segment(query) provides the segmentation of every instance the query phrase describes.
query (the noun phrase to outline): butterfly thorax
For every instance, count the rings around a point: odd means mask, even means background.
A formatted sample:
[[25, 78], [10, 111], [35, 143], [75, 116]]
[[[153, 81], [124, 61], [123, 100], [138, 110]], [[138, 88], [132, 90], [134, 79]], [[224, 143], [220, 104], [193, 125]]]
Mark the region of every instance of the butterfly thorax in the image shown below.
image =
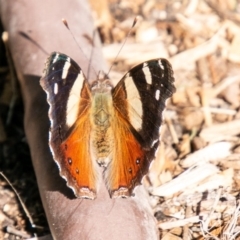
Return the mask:
[[92, 94], [93, 98], [91, 119], [92, 123], [92, 140], [94, 151], [95, 157], [98, 163], [102, 166], [107, 166], [110, 160], [110, 156], [113, 142], [113, 134], [111, 126], [112, 117], [112, 97], [111, 92], [112, 86], [105, 82], [98, 81], [92, 88]]

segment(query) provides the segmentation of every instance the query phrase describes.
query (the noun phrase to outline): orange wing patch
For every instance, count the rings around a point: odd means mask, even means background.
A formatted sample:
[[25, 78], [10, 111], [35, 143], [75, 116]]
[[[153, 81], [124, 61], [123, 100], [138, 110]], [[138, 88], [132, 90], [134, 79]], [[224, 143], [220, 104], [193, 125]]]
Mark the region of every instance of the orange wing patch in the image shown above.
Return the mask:
[[129, 125], [123, 117], [116, 110], [113, 122], [113, 131], [115, 134], [115, 143], [113, 151], [113, 157], [111, 162], [108, 166], [104, 175], [107, 187], [111, 196], [111, 197], [130, 196], [134, 187], [140, 183], [142, 176], [146, 173], [145, 171], [148, 161], [146, 157], [146, 153], [144, 149], [142, 149], [140, 144], [132, 133]]
[[76, 195], [80, 197], [85, 197], [93, 199], [96, 197], [96, 175], [94, 164], [91, 158], [90, 149], [90, 133], [91, 129], [89, 121], [89, 114], [78, 118], [75, 128], [72, 132], [70, 136], [61, 144], [60, 148], [63, 154], [65, 170], [64, 171], [70, 176], [67, 180], [70, 187], [74, 186], [74, 190]]

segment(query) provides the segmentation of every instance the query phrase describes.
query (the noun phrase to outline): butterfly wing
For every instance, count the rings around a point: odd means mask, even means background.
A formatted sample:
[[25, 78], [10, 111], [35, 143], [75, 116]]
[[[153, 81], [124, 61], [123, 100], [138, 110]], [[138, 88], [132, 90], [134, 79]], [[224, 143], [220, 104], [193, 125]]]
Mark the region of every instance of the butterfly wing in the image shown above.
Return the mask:
[[173, 73], [170, 63], [164, 59], [155, 59], [141, 64], [130, 70], [122, 79], [112, 91], [114, 112], [112, 127], [115, 134], [115, 149], [113, 149], [113, 158], [105, 173], [105, 178], [111, 197], [126, 196], [131, 195], [133, 188], [140, 183], [143, 176], [147, 173], [150, 164], [153, 159], [159, 144], [159, 130], [162, 120], [162, 115], [165, 105], [166, 99], [170, 97], [175, 92]]
[[45, 68], [45, 73], [39, 82], [47, 94], [47, 99], [50, 106], [49, 113], [49, 117], [51, 122], [49, 143], [54, 159], [58, 165], [60, 170], [60, 175], [65, 178], [69, 187], [72, 188], [76, 196], [94, 199], [96, 194], [96, 188], [95, 184], [96, 180], [96, 173], [94, 170], [94, 163], [91, 158], [90, 151], [90, 132], [91, 130], [90, 121], [91, 95], [88, 84], [79, 66], [74, 61], [64, 54], [54, 52], [48, 59]]

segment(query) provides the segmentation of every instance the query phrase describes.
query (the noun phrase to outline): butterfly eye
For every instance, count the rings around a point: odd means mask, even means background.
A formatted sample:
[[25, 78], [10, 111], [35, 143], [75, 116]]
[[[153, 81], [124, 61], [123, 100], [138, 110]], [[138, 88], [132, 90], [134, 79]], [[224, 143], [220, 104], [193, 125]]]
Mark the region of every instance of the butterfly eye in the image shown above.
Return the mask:
[[112, 83], [111, 85], [110, 81], [107, 80], [104, 82], [106, 87], [108, 88], [112, 88]]
[[79, 170], [80, 169], [76, 168], [76, 173], [79, 174]]
[[128, 170], [129, 173], [132, 173], [132, 169], [130, 167]]
[[140, 163], [140, 159], [136, 159], [136, 164], [139, 165]]
[[98, 86], [99, 82], [98, 81], [94, 81], [91, 86], [91, 88], [94, 88]]
[[67, 159], [69, 164], [70, 166], [72, 163], [72, 159], [70, 158]]

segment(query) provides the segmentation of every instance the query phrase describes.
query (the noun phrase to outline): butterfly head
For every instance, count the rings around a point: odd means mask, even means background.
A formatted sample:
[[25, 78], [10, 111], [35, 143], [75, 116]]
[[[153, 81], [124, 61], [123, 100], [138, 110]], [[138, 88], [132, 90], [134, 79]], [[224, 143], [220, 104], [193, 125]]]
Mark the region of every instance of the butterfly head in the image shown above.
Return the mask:
[[93, 96], [97, 93], [110, 93], [113, 88], [113, 87], [109, 79], [105, 79], [105, 78], [103, 79], [99, 79], [93, 82], [91, 86], [91, 91], [93, 95]]

